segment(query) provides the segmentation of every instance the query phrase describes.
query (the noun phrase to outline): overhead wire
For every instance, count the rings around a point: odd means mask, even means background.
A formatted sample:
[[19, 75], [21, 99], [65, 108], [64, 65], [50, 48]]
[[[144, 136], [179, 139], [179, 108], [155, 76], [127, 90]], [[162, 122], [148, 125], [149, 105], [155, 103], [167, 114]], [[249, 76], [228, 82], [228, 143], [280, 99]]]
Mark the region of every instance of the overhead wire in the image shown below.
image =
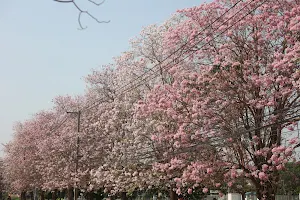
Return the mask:
[[[142, 78], [144, 76], [151, 72], [150, 71], [150, 70], [146, 72], [141, 76], [140, 76], [134, 80], [136, 80], [140, 79], [140, 81], [131, 85], [131, 86], [122, 91], [118, 94], [115, 96], [117, 97], [121, 96], [126, 93], [139, 87], [145, 83], [145, 81], [149, 81], [155, 78], [159, 75], [161, 69], [159, 69], [154, 72], [154, 74], [150, 74], [148, 77]], [[230, 26], [217, 35], [215, 36], [203, 45], [200, 47], [198, 47], [198, 51], [204, 47], [210, 43], [212, 41], [220, 36], [238, 23], [238, 21], [242, 20], [249, 15], [255, 10], [269, 0], [264, 1], [249, 12]], [[98, 106], [105, 100], [105, 97], [102, 97], [93, 102], [92, 105], [86, 106], [81, 110], [86, 111]], [[221, 26], [225, 24], [232, 19], [239, 13], [250, 5], [251, 3], [256, 1], [257, 0], [252, 0], [252, 1], [244, 6], [237, 12], [225, 21], [216, 29], [214, 31], [218, 30]], [[187, 58], [195, 53], [195, 51], [191, 51], [189, 54], [177, 62], [176, 64], [178, 64], [185, 60]], [[209, 37], [205, 37], [190, 47], [191, 48], [193, 48], [200, 44], [203, 41]], [[169, 66], [167, 67], [163, 67], [164, 72], [165, 71], [171, 68], [173, 66]], [[152, 68], [151, 67], [152, 70], [156, 67], [161, 65], [163, 63], [158, 63], [160, 64], [156, 65]], [[179, 55], [175, 60], [179, 59], [183, 55]], [[211, 24], [207, 26], [204, 30], [213, 25]], [[170, 61], [167, 65], [174, 63], [172, 62], [174, 61]], [[184, 44], [183, 47], [184, 47], [188, 44]], [[199, 36], [202, 32], [197, 34]], [[177, 53], [180, 49], [180, 48], [176, 51]], [[236, 4], [233, 5], [236, 6]], [[196, 38], [191, 39], [192, 40]], [[240, 2], [242, 1], [237, 1]]]
[[[202, 29], [191, 39], [190, 39], [187, 41], [172, 53], [169, 55], [158, 64], [154, 65], [153, 67], [149, 69], [149, 71], [145, 72], [132, 80], [131, 81], [130, 83], [124, 85], [117, 89], [116, 88], [116, 92], [120, 91], [120, 94], [116, 96], [120, 96], [125, 93], [131, 90], [136, 88], [136, 86], [135, 85], [131, 86], [133, 82], [140, 79], [144, 82], [144, 79], [141, 79], [143, 77], [149, 73], [150, 73], [150, 71], [157, 67], [163, 64], [163, 62], [167, 61], [170, 57], [174, 55], [188, 45], [190, 41], [192, 41], [203, 33], [203, 31], [207, 30], [208, 28], [212, 27], [212, 25], [222, 18], [226, 14], [241, 2], [244, 0], [239, 0], [232, 6], [221, 15], [214, 20], [213, 21], [213, 22], [206, 26]], [[105, 97], [102, 97], [97, 100], [89, 106], [85, 106], [82, 110], [83, 111], [89, 110], [97, 106], [98, 106], [98, 104], [94, 105], [93, 104], [98, 102], [105, 99]], [[225, 24], [234, 17], [242, 10], [248, 6], [248, 4], [241, 9], [234, 15], [230, 17], [220, 25], [219, 26], [219, 27]], [[207, 38], [206, 36], [205, 38], [203, 38], [193, 46], [195, 46]], [[167, 64], [170, 64], [174, 61], [171, 61]], [[125, 88], [125, 90], [121, 90]], [[130, 86], [127, 88], [125, 87]], [[251, 0], [254, 1], [256, 0]]]
[[[283, 111], [287, 111], [288, 112], [290, 110], [294, 110], [296, 108], [300, 108], [300, 104], [296, 104], [288, 108], [277, 109], [276, 112], [277, 113], [281, 115], [282, 115], [282, 114], [286, 116], [286, 117], [289, 116], [288, 120], [291, 119], [292, 119], [296, 116], [298, 115], [296, 115], [290, 116], [283, 113]], [[277, 116], [273, 113], [268, 113], [270, 114], [265, 114], [260, 117], [263, 118], [273, 116]], [[274, 125], [273, 123], [269, 123], [262, 126], [261, 127], [265, 128], [271, 126], [269, 125]], [[243, 130], [244, 128], [245, 130], [244, 125], [246, 125], [241, 122], [240, 124], [235, 124], [235, 126], [239, 126], [243, 127]], [[251, 132], [255, 130], [250, 129], [252, 130], [246, 130], [246, 132]], [[260, 127], [256, 127], [257, 131]], [[264, 121], [260, 122], [263, 123], [267, 123]], [[231, 135], [227, 137], [229, 138], [233, 136], [231, 136]], [[141, 143], [134, 143], [137, 144], [143, 144]], [[141, 126], [139, 127], [138, 128], [138, 129], [142, 127]], [[233, 130], [236, 132], [237, 132], [237, 130]], [[239, 133], [238, 133], [239, 135], [241, 134]], [[299, 111], [298, 114], [300, 113]], [[187, 123], [189, 123], [188, 121]], [[238, 127], [237, 129], [239, 129]]]
[[[183, 49], [192, 41], [202, 34], [204, 33], [202, 32], [206, 30], [211, 27], [212, 27], [212, 25], [218, 21], [227, 14], [231, 10], [235, 7], [241, 2], [244, 0], [239, 0], [236, 2], [228, 9], [222, 14], [211, 22], [210, 24], [206, 26], [202, 29], [195, 35], [191, 38], [193, 39], [189, 39], [182, 45], [170, 54], [164, 58], [164, 59], [160, 61], [160, 63], [155, 65], [151, 68], [148, 70], [152, 70], [155, 68], [159, 66], [164, 62], [166, 61], [178, 52]], [[135, 81], [146, 75], [150, 71], [146, 72], [145, 72], [137, 77], [130, 81]], [[131, 84], [127, 84], [123, 86], [118, 89], [121, 90]], [[228, 20], [225, 21], [225, 22], [226, 23]], [[228, 18], [231, 19], [231, 18], [232, 17]]]
[[[198, 47], [198, 50], [202, 49], [205, 46], [209, 44], [215, 39], [220, 36], [224, 33], [230, 29], [238, 23], [238, 21], [242, 20], [250, 14], [255, 10], [269, 0], [266, 0], [261, 3], [261, 4], [257, 6], [245, 15], [240, 19], [238, 20], [230, 26], [228, 27], [216, 36], [215, 36], [210, 40], [200, 47]], [[250, 3], [241, 8], [239, 11], [226, 20], [223, 24], [218, 27], [220, 27], [224, 24], [226, 23], [240, 12], [245, 8], [251, 4], [251, 1]], [[141, 79], [141, 81], [125, 92], [127, 92], [140, 86], [144, 83], [143, 82], [147, 80], [147, 77], [143, 79]], [[189, 54], [175, 64], [178, 64], [183, 61], [187, 58], [195, 53], [194, 51], [191, 51]], [[195, 44], [191, 46], [193, 47], [191, 48], [195, 47], [201, 42], [207, 38], [206, 36], [205, 38], [204, 38]], [[157, 77], [155, 76], [151, 77], [153, 78], [150, 77], [150, 81], [151, 80]], [[167, 66], [164, 70], [172, 68], [171, 67], [170, 65], [168, 68]], [[160, 69], [155, 72], [157, 73], [161, 72], [160, 71]], [[256, 0], [252, 0], [253, 3]], [[170, 64], [174, 61], [172, 61], [168, 64]], [[182, 55], [178, 56], [181, 57], [181, 56]]]
[[[210, 142], [223, 142], [227, 139], [241, 139], [241, 135], [242, 136], [245, 134], [258, 130], [264, 129], [274, 125], [279, 125], [284, 123], [291, 122], [297, 120], [298, 122], [300, 118], [300, 114], [297, 115], [290, 118], [279, 121], [275, 123], [271, 123], [266, 125], [254, 128], [240, 132], [237, 131], [234, 135], [231, 135], [227, 137], [224, 137], [218, 138], [218, 136], [209, 138], [206, 139], [209, 139], [205, 142], [202, 142], [198, 144], [193, 144], [189, 146], [185, 147], [182, 148], [186, 149], [182, 152], [181, 151], [176, 153], [175, 151], [175, 154], [179, 153], [183, 153], [188, 151], [192, 148], [196, 147], [200, 145], [207, 145], [211, 146], [212, 143], [208, 143], [209, 140], [214, 139], [214, 140]], [[158, 151], [170, 149], [170, 145], [169, 147], [163, 147], [158, 149], [154, 151], [149, 151], [148, 153], [153, 153]], [[149, 157], [138, 157], [138, 159], [142, 159], [151, 158], [151, 156]], [[294, 132], [292, 131], [286, 131], [285, 134], [289, 132]], [[146, 154], [143, 155], [147, 155], [147, 153]]]
[[50, 135], [57, 131], [60, 127], [66, 123], [69, 118], [68, 114], [67, 116], [66, 114], [61, 121], [57, 123], [56, 124], [53, 128], [52, 126], [47, 132], [46, 130], [47, 135]]

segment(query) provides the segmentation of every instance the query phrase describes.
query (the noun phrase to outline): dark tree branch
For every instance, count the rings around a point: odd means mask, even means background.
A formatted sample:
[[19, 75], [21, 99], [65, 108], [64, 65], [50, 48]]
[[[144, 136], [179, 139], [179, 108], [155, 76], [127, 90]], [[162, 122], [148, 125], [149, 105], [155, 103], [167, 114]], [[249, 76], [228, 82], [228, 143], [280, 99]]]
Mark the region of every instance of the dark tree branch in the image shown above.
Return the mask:
[[297, 145], [293, 147], [295, 149], [299, 147], [300, 147], [300, 143], [298, 144]]
[[97, 3], [95, 1], [89, 0], [88, 1], [98, 6], [102, 5], [105, 1], [106, 0], [101, 1], [103, 2]]
[[60, 0], [53, 0], [60, 3], [72, 3], [74, 1], [72, 0], [62, 1]]
[[[99, 20], [93, 15], [86, 10], [82, 10], [76, 3], [75, 0], [53, 0], [53, 1], [61, 3], [71, 3], [76, 7], [79, 12], [78, 19], [78, 21], [80, 28], [78, 29], [83, 30], [87, 28], [87, 26], [83, 27], [81, 20], [81, 18], [82, 14], [86, 14], [98, 23], [109, 23], [110, 21], [111, 20], [105, 21], [101, 21]], [[96, 2], [92, 0], [88, 0], [89, 2], [94, 4], [94, 5], [98, 6], [102, 5], [105, 1], [106, 0], [101, 1], [103, 2], [97, 3]]]

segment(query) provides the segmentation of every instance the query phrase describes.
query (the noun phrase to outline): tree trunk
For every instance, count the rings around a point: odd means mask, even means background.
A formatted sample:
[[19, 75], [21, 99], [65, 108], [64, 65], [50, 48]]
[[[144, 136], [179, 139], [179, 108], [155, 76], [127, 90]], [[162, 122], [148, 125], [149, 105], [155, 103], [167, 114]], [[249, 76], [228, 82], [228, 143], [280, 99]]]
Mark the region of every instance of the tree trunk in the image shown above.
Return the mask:
[[90, 200], [89, 193], [88, 191], [84, 193], [84, 197], [86, 200]]
[[55, 189], [52, 193], [52, 200], [56, 200], [57, 196], [56, 194], [57, 192]]
[[243, 192], [241, 193], [242, 197], [242, 200], [245, 200], [246, 198], [245, 192]]
[[170, 189], [169, 194], [170, 196], [170, 200], [177, 200], [178, 198], [178, 196], [175, 191], [172, 190], [174, 189]]
[[34, 194], [32, 190], [30, 193], [30, 200], [34, 200]]
[[260, 200], [275, 200], [275, 197], [276, 193], [274, 189], [274, 187], [271, 183], [267, 183], [263, 185], [264, 186], [258, 187], [256, 188], [257, 198]]
[[121, 195], [121, 200], [127, 200], [127, 196], [126, 192], [122, 192]]
[[66, 189], [64, 189], [62, 193], [62, 199], [66, 199], [67, 198], [67, 194], [68, 190]]
[[41, 195], [40, 193], [41, 197], [41, 200], [45, 200], [45, 195], [44, 191], [41, 191]]
[[98, 190], [95, 196], [96, 198], [96, 200], [102, 200], [103, 199], [102, 192], [103, 191]]
[[117, 196], [115, 195], [113, 196], [112, 197], [111, 195], [110, 200], [116, 200], [117, 198]]
[[68, 200], [73, 200], [73, 189], [74, 188], [70, 187], [68, 189]]
[[21, 200], [26, 200], [26, 192], [22, 191], [21, 194]]
[[80, 192], [78, 188], [75, 188], [75, 200], [78, 200], [79, 194]]
[[52, 192], [50, 191], [51, 192], [47, 192], [47, 200], [52, 200]]
[[91, 192], [86, 192], [86, 200], [93, 200], [93, 193]]

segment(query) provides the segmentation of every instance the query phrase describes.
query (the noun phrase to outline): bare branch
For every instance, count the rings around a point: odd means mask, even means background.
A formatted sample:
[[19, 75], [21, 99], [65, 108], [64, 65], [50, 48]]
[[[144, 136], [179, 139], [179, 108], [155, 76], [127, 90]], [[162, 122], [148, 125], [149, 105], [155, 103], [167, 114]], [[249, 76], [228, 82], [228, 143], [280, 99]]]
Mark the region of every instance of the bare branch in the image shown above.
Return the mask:
[[300, 143], [298, 144], [297, 145], [293, 147], [295, 149], [299, 147], [300, 147]]
[[100, 23], [109, 23], [110, 21], [111, 20], [105, 21], [101, 21], [99, 20], [88, 12], [89, 11], [82, 11], [87, 14], [97, 22]]
[[[111, 20], [105, 21], [101, 21], [99, 20], [93, 15], [86, 10], [82, 10], [76, 3], [75, 0], [53, 0], [53, 1], [61, 3], [74, 3], [72, 4], [76, 7], [79, 12], [78, 18], [78, 22], [80, 27], [79, 30], [83, 30], [87, 28], [87, 26], [83, 27], [81, 20], [81, 18], [82, 14], [86, 14], [98, 23], [109, 23], [110, 21]], [[99, 6], [101, 5], [106, 1], [104, 0], [99, 3], [96, 3], [96, 2], [92, 0], [88, 0], [89, 2], [95, 4], [93, 5]]]
[[81, 14], [84, 12], [81, 11], [78, 16], [78, 21], [80, 28], [77, 29], [82, 30], [83, 30], [87, 28], [87, 26], [85, 27], [82, 26], [81, 19]]
[[62, 1], [60, 0], [53, 0], [60, 3], [72, 3], [74, 1], [72, 0]]
[[76, 1], [72, 0], [72, 2], [77, 9], [81, 12], [83, 12], [80, 8], [75, 2]]
[[91, 0], [87, 0], [90, 2], [98, 6], [102, 5], [105, 1], [106, 0], [101, 1], [103, 2], [97, 3]]

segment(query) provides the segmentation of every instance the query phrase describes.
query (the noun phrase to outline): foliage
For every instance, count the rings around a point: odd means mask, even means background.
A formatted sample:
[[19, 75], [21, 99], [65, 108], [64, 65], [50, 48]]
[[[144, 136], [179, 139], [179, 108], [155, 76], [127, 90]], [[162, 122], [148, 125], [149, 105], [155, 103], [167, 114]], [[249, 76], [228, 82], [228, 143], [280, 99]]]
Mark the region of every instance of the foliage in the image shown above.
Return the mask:
[[286, 195], [289, 194], [296, 195], [300, 193], [300, 167], [299, 163], [287, 163], [286, 168], [285, 170], [280, 172], [280, 182], [281, 186], [279, 192], [277, 193]]

